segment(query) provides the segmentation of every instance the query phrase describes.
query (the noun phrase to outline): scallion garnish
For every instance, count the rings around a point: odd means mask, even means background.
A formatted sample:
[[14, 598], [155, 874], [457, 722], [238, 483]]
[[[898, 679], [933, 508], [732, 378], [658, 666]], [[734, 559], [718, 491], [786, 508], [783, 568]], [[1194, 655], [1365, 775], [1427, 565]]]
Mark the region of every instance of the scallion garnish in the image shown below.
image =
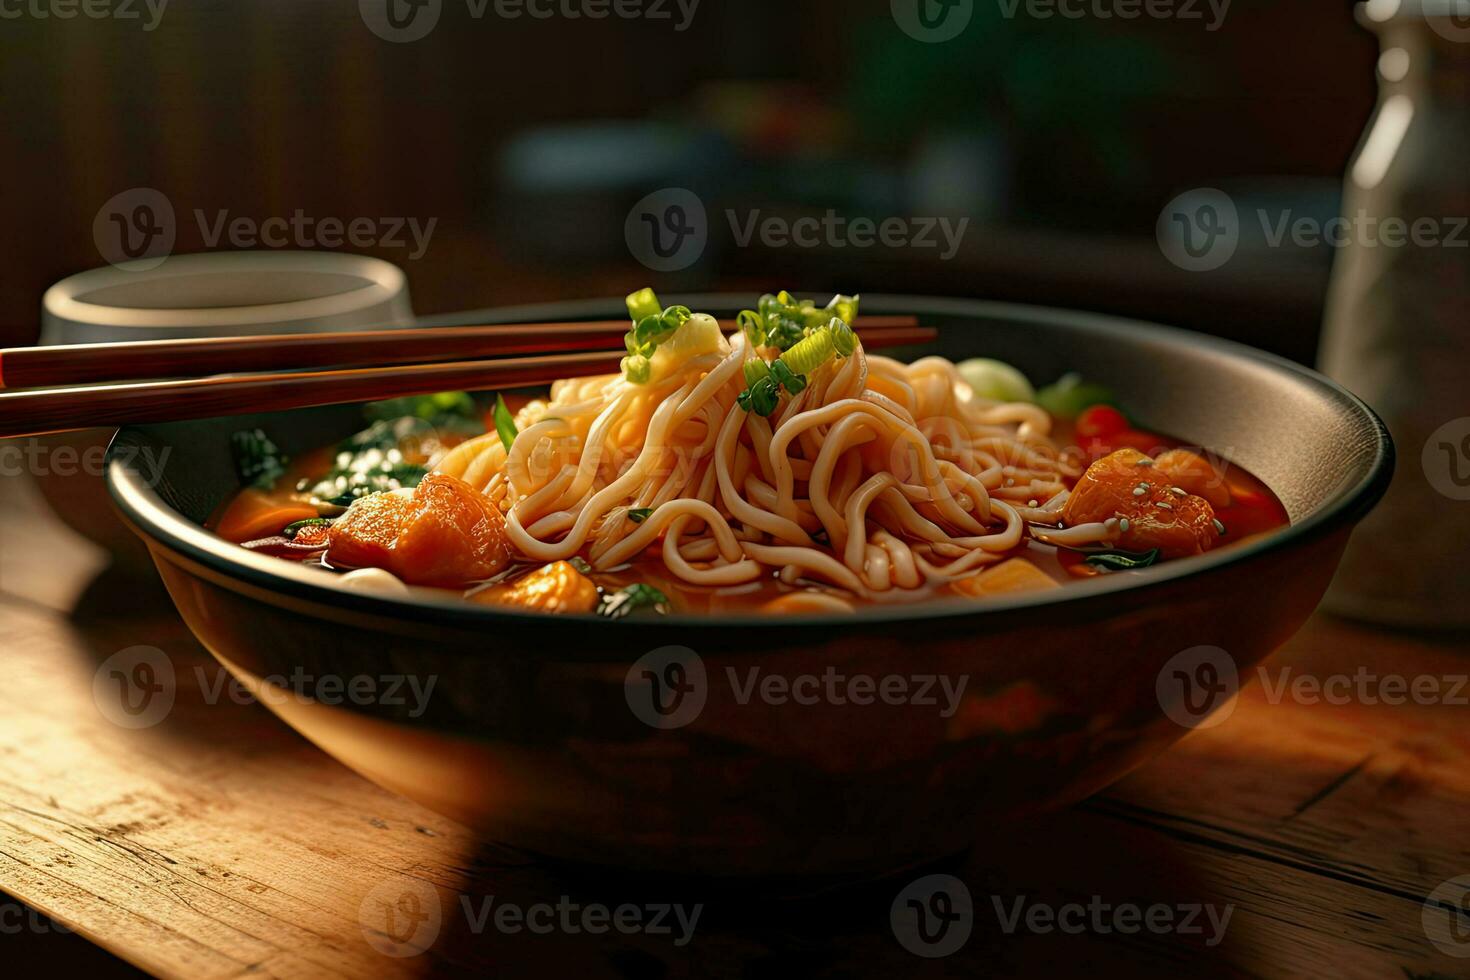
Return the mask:
[[653, 515], [655, 508], [635, 508], [627, 511], [627, 517], [636, 524], [641, 524]]
[[496, 430], [507, 452], [511, 450], [518, 433], [515, 421], [504, 400], [503, 395], [498, 394], [493, 414]]
[[626, 302], [631, 320], [636, 324], [649, 315], [658, 315], [662, 309], [657, 296], [652, 288], [644, 288], [626, 297]]
[[615, 593], [603, 596], [597, 611], [597, 615], [611, 619], [622, 619], [638, 609], [651, 607], [663, 613], [668, 602], [667, 597], [660, 591], [650, 586], [639, 583], [627, 587]]

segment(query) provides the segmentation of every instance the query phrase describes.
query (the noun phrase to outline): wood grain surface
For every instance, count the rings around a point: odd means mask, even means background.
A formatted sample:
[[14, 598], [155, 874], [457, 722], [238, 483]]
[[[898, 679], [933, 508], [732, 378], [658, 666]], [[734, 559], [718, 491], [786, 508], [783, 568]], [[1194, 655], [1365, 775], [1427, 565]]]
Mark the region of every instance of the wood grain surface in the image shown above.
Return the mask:
[[[0, 492], [0, 625], [6, 669], [0, 692], [0, 889], [140, 969], [164, 977], [664, 976], [1055, 976], [1470, 977], [1470, 930], [1425, 897], [1443, 881], [1470, 873], [1470, 689], [1451, 690], [1470, 669], [1462, 640], [1421, 639], [1316, 619], [1266, 667], [1223, 725], [1193, 733], [1168, 753], [1088, 803], [1008, 831], [976, 827], [976, 848], [964, 858], [899, 879], [798, 896], [734, 890], [691, 881], [616, 878], [530, 860], [366, 782], [298, 737], [261, 706], [231, 697], [215, 664], [195, 643], [154, 584], [137, 575], [88, 581], [95, 567], [67, 535]], [[946, 958], [920, 959], [896, 939], [889, 908], [911, 878], [952, 874], [974, 897], [973, 928], [964, 947]], [[107, 657], [138, 644], [164, 651], [178, 680], [174, 705], [161, 724], [122, 728], [100, 710], [93, 686]], [[1006, 930], [1012, 910], [1163, 905], [1177, 917], [1198, 906], [1197, 931]], [[700, 914], [688, 943], [675, 922], [670, 933], [582, 929], [584, 910], [632, 906], [646, 921], [665, 905]], [[1285, 678], [1368, 675], [1343, 704], [1272, 695]], [[1368, 704], [1358, 691], [1381, 692], [1387, 675], [1440, 678], [1439, 704]], [[557, 916], [548, 934], [496, 927], [495, 908]], [[0, 953], [26, 937], [15, 903], [0, 906]], [[1215, 935], [1207, 915], [1228, 912], [1223, 934]]]

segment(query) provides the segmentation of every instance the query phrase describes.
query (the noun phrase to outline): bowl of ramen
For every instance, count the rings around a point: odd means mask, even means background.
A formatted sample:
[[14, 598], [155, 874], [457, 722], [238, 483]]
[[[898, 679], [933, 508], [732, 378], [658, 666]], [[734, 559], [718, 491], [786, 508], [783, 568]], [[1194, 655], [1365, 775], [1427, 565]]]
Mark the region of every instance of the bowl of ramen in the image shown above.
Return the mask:
[[[864, 348], [856, 298], [696, 296], [668, 306], [644, 289], [623, 300], [515, 310], [518, 319], [630, 318], [622, 371], [530, 391], [470, 393], [126, 428], [115, 438], [107, 479], [118, 509], [147, 545], [185, 621], [220, 662], [291, 726], [363, 775], [502, 842], [543, 856], [625, 868], [731, 876], [869, 874], [893, 871], [964, 850], [986, 828], [1093, 794], [1224, 708], [1248, 669], [1290, 637], [1318, 605], [1354, 525], [1376, 504], [1391, 477], [1393, 448], [1376, 415], [1315, 372], [1226, 341], [1083, 313], [920, 297], [866, 296], [864, 314], [913, 314], [940, 332], [932, 347], [879, 353]], [[130, 463], [136, 457], [168, 460], [158, 480]]]

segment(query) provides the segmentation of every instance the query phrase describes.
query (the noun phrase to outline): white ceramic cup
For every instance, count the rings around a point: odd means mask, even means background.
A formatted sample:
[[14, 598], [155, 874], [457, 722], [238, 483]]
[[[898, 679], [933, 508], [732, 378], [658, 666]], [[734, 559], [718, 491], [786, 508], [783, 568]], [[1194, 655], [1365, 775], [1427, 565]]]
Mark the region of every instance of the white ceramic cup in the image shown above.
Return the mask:
[[[258, 251], [174, 255], [154, 267], [125, 263], [76, 274], [53, 285], [44, 295], [41, 345], [75, 344], [405, 327], [413, 322], [405, 274], [398, 267], [379, 259], [339, 253]], [[54, 511], [70, 527], [106, 548], [117, 562], [147, 564], [146, 552], [115, 516], [96, 467], [41, 468], [32, 473]], [[50, 458], [96, 460], [111, 437], [111, 430], [89, 430], [42, 438]], [[72, 447], [63, 457], [55, 456], [56, 448]]]

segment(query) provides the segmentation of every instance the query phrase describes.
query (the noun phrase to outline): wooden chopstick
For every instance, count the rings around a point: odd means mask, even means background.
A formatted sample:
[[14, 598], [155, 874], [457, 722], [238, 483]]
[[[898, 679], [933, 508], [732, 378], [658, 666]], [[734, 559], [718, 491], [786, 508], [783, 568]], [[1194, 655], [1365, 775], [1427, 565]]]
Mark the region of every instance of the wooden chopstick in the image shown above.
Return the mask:
[[[621, 349], [630, 321], [614, 321], [524, 324], [274, 335], [0, 349], [0, 390], [117, 381], [205, 376], [226, 373], [420, 364], [534, 354]], [[917, 327], [915, 317], [858, 317], [857, 330]]]
[[[625, 351], [546, 354], [538, 356], [309, 372], [243, 374], [208, 378], [75, 387], [0, 393], [0, 439], [145, 422], [164, 422], [358, 402], [455, 390], [477, 391], [546, 385], [560, 378], [608, 374], [618, 370]], [[929, 343], [938, 335], [933, 329], [918, 327], [879, 327], [867, 329], [861, 338], [868, 349]]]

